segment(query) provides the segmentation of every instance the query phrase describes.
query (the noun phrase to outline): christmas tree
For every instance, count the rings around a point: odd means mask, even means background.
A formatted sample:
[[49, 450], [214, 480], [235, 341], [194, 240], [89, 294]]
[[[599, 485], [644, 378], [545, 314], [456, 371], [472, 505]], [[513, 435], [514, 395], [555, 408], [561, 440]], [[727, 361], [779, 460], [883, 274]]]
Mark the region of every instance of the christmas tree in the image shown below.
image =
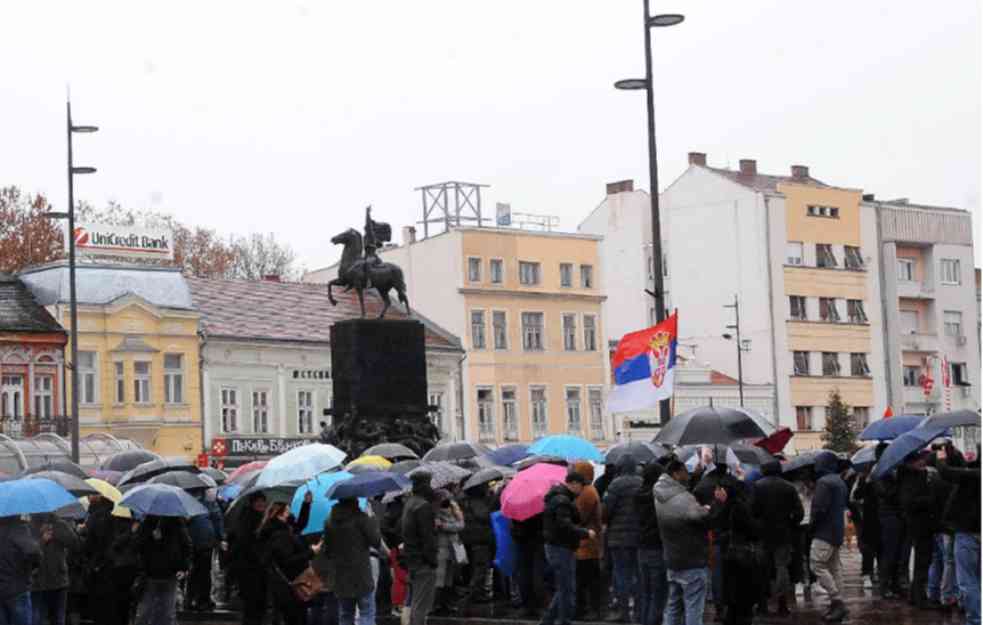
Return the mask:
[[850, 408], [843, 400], [837, 388], [830, 392], [826, 408], [826, 418], [825, 429], [822, 436], [824, 443], [824, 448], [833, 451], [851, 453], [855, 451], [858, 446], [856, 441], [857, 433]]

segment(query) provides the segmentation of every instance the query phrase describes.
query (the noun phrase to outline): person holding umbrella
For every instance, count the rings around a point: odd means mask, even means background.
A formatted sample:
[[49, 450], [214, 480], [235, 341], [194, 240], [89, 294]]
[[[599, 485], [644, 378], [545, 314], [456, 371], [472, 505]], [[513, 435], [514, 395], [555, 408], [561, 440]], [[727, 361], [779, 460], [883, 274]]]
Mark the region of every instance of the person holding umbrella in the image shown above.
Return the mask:
[[67, 598], [69, 583], [68, 560], [70, 553], [78, 549], [80, 545], [79, 537], [73, 528], [64, 520], [53, 514], [49, 513], [32, 516], [32, 534], [40, 544], [41, 554], [39, 565], [32, 576], [31, 599], [33, 613], [33, 622], [39, 625], [46, 620], [53, 625], [65, 625]]
[[[906, 576], [907, 567], [903, 565], [904, 540], [905, 530], [897, 480], [893, 472], [874, 482], [873, 489], [877, 499], [881, 543], [878, 557], [880, 594], [883, 599], [890, 599], [903, 595], [902, 581]], [[887, 447], [887, 443], [879, 443], [875, 451], [875, 458], [879, 461]]]
[[276, 611], [280, 616], [284, 625], [304, 625], [306, 621], [306, 606], [299, 603], [291, 588], [291, 582], [297, 579], [307, 568], [312, 558], [318, 554], [321, 548], [320, 544], [310, 547], [304, 541], [292, 522], [289, 504], [282, 502], [273, 502], [265, 511], [263, 520], [257, 531], [262, 552], [267, 557], [263, 559]]
[[817, 456], [815, 464], [816, 474], [818, 478], [811, 506], [812, 542], [810, 550], [810, 562], [820, 584], [826, 591], [831, 601], [828, 610], [824, 615], [824, 620], [831, 622], [841, 621], [849, 614], [840, 596], [843, 589], [841, 574], [840, 551], [844, 538], [844, 521], [848, 496], [847, 486], [838, 472], [839, 460], [832, 452], [824, 451]]
[[402, 533], [405, 557], [410, 577], [411, 599], [410, 625], [425, 625], [434, 600], [437, 563], [437, 540], [435, 516], [433, 505], [434, 494], [431, 485], [432, 474], [425, 470], [419, 470], [411, 475], [412, 487], [412, 495], [405, 504], [402, 520]]
[[980, 466], [980, 448], [978, 444], [976, 451], [976, 459], [966, 467], [956, 467], [949, 453], [943, 448], [937, 450], [937, 467], [942, 478], [955, 486], [955, 490], [949, 499], [944, 514], [944, 520], [955, 530], [954, 547], [956, 566], [956, 580], [962, 605], [966, 613], [966, 625], [980, 625], [980, 533], [981, 529], [980, 510], [981, 473]]
[[250, 495], [238, 520], [233, 526], [229, 536], [231, 543], [231, 556], [230, 572], [236, 581], [242, 601], [242, 625], [261, 625], [266, 611], [267, 595], [267, 576], [254, 573], [262, 568], [258, 530], [262, 522], [268, 505], [266, 496], [260, 491]]
[[545, 509], [543, 513], [543, 534], [545, 542], [546, 559], [553, 573], [556, 590], [540, 625], [569, 625], [572, 621], [576, 604], [576, 562], [574, 553], [583, 539], [593, 539], [596, 535], [594, 530], [582, 527], [577, 509], [574, 502], [586, 484], [586, 479], [574, 469], [570, 469], [567, 474], [563, 483], [554, 485], [545, 495]]
[[334, 578], [333, 591], [339, 603], [340, 625], [355, 625], [356, 608], [358, 613], [357, 625], [375, 625], [375, 590], [371, 562], [371, 550], [381, 548], [381, 535], [377, 521], [359, 509], [358, 500], [353, 497], [340, 500], [333, 508], [323, 530], [323, 549], [331, 563]]
[[18, 516], [7, 516], [0, 518], [0, 622], [11, 623], [30, 623], [32, 618], [31, 587], [31, 573], [41, 560], [41, 548], [38, 542], [32, 535], [30, 527]]
[[463, 496], [458, 499], [464, 518], [464, 527], [460, 535], [467, 552], [470, 570], [468, 602], [472, 605], [490, 602], [490, 597], [486, 583], [495, 545], [491, 520], [492, 504], [487, 482], [471, 486], [463, 491]]
[[804, 509], [795, 487], [789, 482], [782, 478], [780, 463], [776, 460], [762, 465], [763, 478], [754, 483], [754, 490], [752, 516], [761, 520], [762, 524], [768, 530], [764, 533], [763, 540], [770, 564], [775, 570], [775, 579], [771, 595], [777, 597], [777, 611], [780, 616], [789, 616], [788, 597], [792, 590], [789, 570], [792, 554], [792, 546], [796, 530], [804, 517]]
[[211, 599], [211, 573], [213, 551], [224, 543], [224, 522], [223, 515], [216, 501], [207, 497], [205, 488], [192, 491], [209, 514], [192, 517], [187, 525], [193, 543], [193, 555], [191, 571], [189, 575], [186, 602], [190, 608], [200, 611], [210, 611], [215, 607]]
[[137, 610], [135, 621], [137, 625], [170, 625], [176, 620], [176, 597], [178, 581], [184, 577], [191, 564], [192, 544], [183, 518], [148, 515], [143, 519], [137, 532], [136, 548], [140, 558], [141, 573], [144, 578], [144, 588]]
[[111, 516], [114, 504], [111, 500], [101, 495], [89, 496], [89, 505], [88, 516], [82, 529], [85, 566], [85, 585], [88, 592], [86, 599], [89, 615], [95, 622], [113, 625], [129, 621], [129, 615], [118, 614], [116, 597], [116, 590], [112, 573], [113, 566], [112, 547], [117, 535], [115, 518]]

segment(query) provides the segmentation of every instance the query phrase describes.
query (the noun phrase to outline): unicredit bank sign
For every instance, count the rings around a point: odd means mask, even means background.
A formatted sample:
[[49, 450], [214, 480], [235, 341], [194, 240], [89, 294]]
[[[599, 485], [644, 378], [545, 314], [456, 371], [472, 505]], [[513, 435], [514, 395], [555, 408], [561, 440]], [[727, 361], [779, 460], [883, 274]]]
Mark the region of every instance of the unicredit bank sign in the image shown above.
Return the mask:
[[122, 226], [98, 224], [77, 224], [74, 233], [76, 250], [80, 253], [148, 258], [173, 259], [173, 238], [171, 232], [163, 229], [150, 229], [131, 226]]

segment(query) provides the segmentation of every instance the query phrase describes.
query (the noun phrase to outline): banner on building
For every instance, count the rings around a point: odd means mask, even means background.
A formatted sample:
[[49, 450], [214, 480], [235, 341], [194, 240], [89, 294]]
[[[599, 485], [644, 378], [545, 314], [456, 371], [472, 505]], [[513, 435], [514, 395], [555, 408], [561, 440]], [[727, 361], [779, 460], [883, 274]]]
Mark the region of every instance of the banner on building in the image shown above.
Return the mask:
[[673, 395], [674, 371], [676, 360], [678, 313], [674, 314], [655, 326], [625, 335], [619, 343], [612, 360], [615, 384], [608, 398], [608, 410], [613, 413], [656, 408], [661, 400], [667, 399]]
[[265, 456], [275, 456], [299, 446], [309, 444], [317, 440], [308, 438], [230, 438], [214, 438], [211, 447], [211, 454], [218, 457]]
[[95, 255], [104, 255], [172, 260], [174, 256], [172, 232], [163, 228], [145, 228], [134, 226], [122, 226], [102, 224], [76, 224], [74, 232], [76, 252], [80, 254]]

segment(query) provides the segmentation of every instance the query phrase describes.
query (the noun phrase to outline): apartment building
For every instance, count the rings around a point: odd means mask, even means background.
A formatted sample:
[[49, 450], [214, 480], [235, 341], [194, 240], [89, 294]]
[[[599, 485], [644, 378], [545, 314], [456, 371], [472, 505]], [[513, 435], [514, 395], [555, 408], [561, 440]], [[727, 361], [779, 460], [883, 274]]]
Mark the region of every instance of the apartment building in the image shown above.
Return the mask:
[[[599, 441], [608, 438], [614, 429], [605, 420], [606, 356], [598, 236], [503, 228], [461, 226], [418, 241], [412, 228], [404, 228], [403, 245], [386, 247], [379, 256], [402, 267], [412, 307], [449, 332], [462, 337], [465, 350], [457, 413], [451, 437], [485, 442], [530, 441], [547, 434], [571, 432]], [[306, 274], [304, 281], [324, 283], [336, 277], [337, 265]]]

